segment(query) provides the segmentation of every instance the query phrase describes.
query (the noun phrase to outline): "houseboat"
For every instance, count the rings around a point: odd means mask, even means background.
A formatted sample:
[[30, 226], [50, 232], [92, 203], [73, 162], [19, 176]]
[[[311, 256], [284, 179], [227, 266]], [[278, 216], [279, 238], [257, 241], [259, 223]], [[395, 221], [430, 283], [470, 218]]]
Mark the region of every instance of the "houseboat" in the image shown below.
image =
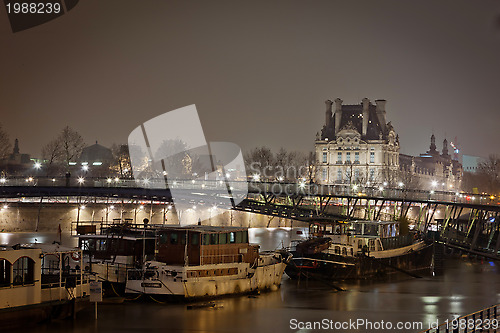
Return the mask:
[[289, 256], [286, 252], [259, 252], [259, 245], [248, 244], [248, 228], [230, 227], [221, 227], [195, 225], [191, 226], [177, 226], [167, 227], [157, 232], [156, 243], [156, 258], [152, 261], [146, 261], [142, 269], [128, 271], [126, 287], [126, 292], [134, 294], [147, 294], [153, 296], [171, 296], [185, 298], [197, 298], [246, 293], [279, 287]]
[[385, 276], [399, 272], [411, 275], [415, 272], [425, 270], [430, 270], [432, 266], [434, 249], [433, 244], [420, 239], [417, 233], [402, 229], [399, 222], [365, 221], [334, 221], [318, 221], [310, 223], [310, 234], [314, 237], [296, 245], [292, 259], [286, 269], [286, 274], [292, 278], [297, 278], [303, 275], [307, 277], [316, 276], [335, 280], [354, 279], [362, 279]]
[[40, 244], [30, 245], [18, 245], [11, 247], [0, 247], [0, 331], [41, 322], [50, 319], [60, 319], [73, 315], [82, 308], [89, 304], [89, 277], [83, 272], [80, 264], [82, 253], [76, 249], [70, 249], [48, 250], [40, 248]]
[[[125, 287], [127, 272], [130, 269], [140, 268], [146, 259], [153, 259], [155, 254], [156, 234], [157, 226], [145, 224], [133, 224], [128, 221], [113, 221], [114, 223], [105, 224], [95, 223], [80, 223], [76, 229], [79, 247], [83, 252], [85, 266], [86, 270], [95, 275], [98, 280], [103, 282], [103, 288], [106, 294], [113, 295], [117, 293], [122, 296]], [[100, 228], [95, 228], [97, 224]]]

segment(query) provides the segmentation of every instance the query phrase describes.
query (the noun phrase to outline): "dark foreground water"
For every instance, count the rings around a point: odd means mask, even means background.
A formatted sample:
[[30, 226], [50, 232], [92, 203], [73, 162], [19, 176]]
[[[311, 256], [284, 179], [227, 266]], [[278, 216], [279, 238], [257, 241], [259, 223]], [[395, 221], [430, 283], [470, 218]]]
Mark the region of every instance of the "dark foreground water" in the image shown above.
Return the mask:
[[[342, 284], [346, 291], [336, 292], [329, 287], [313, 281], [292, 281], [285, 276], [280, 290], [253, 296], [233, 297], [215, 300], [216, 307], [189, 309], [186, 304], [162, 304], [154, 302], [126, 302], [122, 304], [98, 304], [98, 319], [94, 320], [94, 307], [78, 313], [76, 320], [58, 321], [23, 330], [23, 332], [246, 332], [357, 332], [417, 332], [433, 324], [478, 310], [500, 302], [500, 272], [496, 263], [455, 257], [448, 259], [445, 265], [445, 273], [441, 276], [428, 276], [421, 279], [402, 277], [395, 281]], [[295, 231], [280, 229], [254, 229], [251, 233], [251, 239], [261, 241], [264, 249], [270, 249], [282, 241], [287, 245], [290, 235], [295, 235]], [[324, 325], [314, 330], [307, 327], [314, 327], [314, 322]], [[397, 329], [397, 325], [406, 325], [407, 329]], [[20, 239], [26, 236], [15, 234], [14, 239]]]

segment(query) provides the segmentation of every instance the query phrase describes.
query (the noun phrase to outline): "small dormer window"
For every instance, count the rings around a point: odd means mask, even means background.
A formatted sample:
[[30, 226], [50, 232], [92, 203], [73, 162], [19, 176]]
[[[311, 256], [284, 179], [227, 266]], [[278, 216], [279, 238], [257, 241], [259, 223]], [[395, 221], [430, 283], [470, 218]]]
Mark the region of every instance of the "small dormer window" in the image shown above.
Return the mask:
[[350, 141], [349, 137], [347, 140], [348, 144]]

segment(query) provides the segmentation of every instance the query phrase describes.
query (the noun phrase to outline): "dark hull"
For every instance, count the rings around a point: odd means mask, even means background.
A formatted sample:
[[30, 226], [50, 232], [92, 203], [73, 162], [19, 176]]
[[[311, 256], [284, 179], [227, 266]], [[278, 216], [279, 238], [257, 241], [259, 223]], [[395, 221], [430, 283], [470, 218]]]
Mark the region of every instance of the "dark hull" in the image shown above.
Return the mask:
[[89, 296], [86, 297], [72, 300], [54, 301], [12, 308], [0, 309], [0, 331], [33, 325], [49, 320], [54, 320], [67, 318], [72, 316], [77, 312], [90, 305]]
[[299, 278], [299, 276], [310, 277], [317, 276], [334, 280], [363, 279], [381, 277], [401, 272], [406, 274], [430, 269], [432, 265], [434, 246], [430, 244], [418, 250], [405, 253], [401, 255], [385, 258], [375, 258], [368, 256], [361, 255], [354, 257], [322, 253], [303, 256], [300, 257], [308, 259], [293, 259], [285, 269], [285, 273], [292, 278]]

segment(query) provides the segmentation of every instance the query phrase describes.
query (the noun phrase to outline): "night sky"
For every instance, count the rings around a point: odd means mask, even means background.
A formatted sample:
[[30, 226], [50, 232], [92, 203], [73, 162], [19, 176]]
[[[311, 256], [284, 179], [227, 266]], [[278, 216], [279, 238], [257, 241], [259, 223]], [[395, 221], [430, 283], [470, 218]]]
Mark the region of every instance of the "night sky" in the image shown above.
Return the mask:
[[136, 126], [162, 113], [196, 103], [208, 141], [231, 141], [246, 150], [262, 145], [305, 151], [313, 150], [315, 135], [324, 123], [325, 100], [339, 97], [347, 104], [359, 104], [364, 97], [387, 100], [387, 118], [400, 136], [401, 152], [409, 154], [423, 153], [428, 149], [430, 134], [435, 133], [439, 150], [445, 136], [452, 142], [456, 136], [464, 154], [483, 156], [500, 151], [500, 1], [372, 1], [216, 1], [82, 0], [75, 8], [63, 16], [37, 27], [16, 33], [11, 32], [3, 4], [0, 9], [0, 121], [12, 139], [19, 138], [21, 151], [40, 157], [42, 145], [53, 139], [66, 124], [78, 130], [89, 144], [98, 140], [101, 144], [126, 143], [128, 135]]

